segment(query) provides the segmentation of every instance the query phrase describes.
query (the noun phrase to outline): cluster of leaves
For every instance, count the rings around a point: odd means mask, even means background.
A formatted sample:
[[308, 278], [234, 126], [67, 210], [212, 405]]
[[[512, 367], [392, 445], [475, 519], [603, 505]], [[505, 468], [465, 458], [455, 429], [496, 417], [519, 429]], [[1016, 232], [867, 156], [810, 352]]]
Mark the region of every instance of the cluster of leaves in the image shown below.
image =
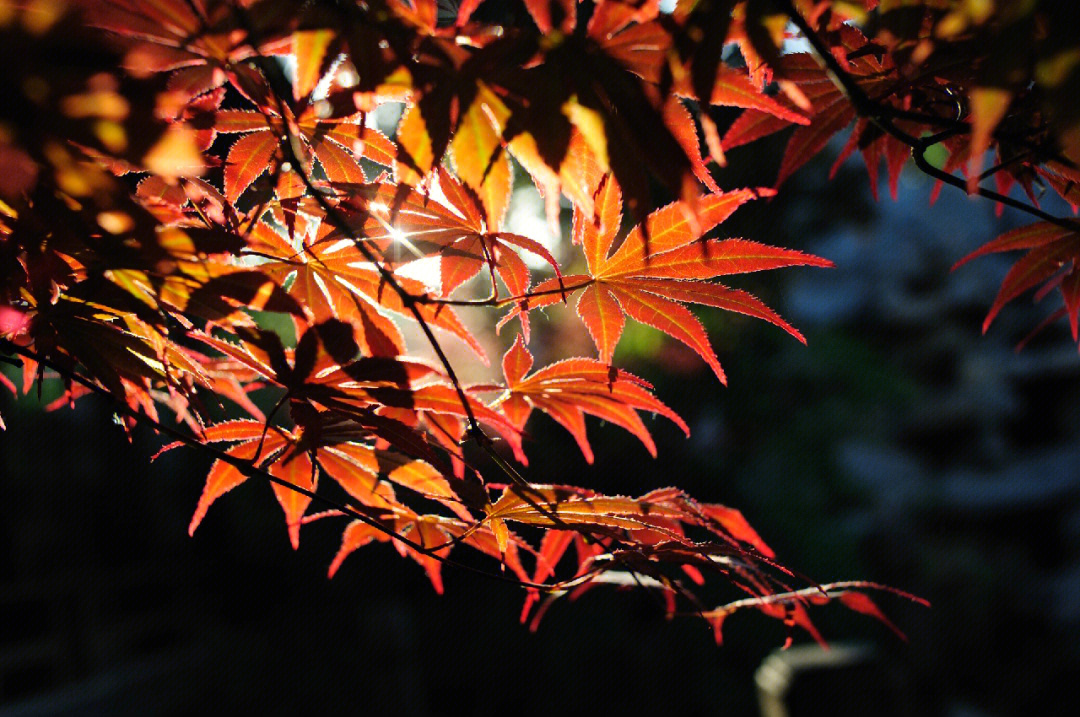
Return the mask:
[[[1028, 249], [1006, 280], [988, 318], [1028, 288], [1060, 289], [1075, 337], [1080, 303], [1077, 225], [1006, 195], [1015, 183], [1034, 200], [1039, 185], [1078, 205], [1080, 122], [1070, 98], [1080, 82], [1080, 51], [1059, 3], [842, 0], [682, 0], [663, 13], [657, 0], [523, 0], [519, 3], [382, 0], [295, 3], [288, 0], [5, 0], [0, 3], [0, 54], [6, 59], [0, 132], [0, 341], [22, 359], [24, 392], [49, 369], [68, 381], [66, 402], [91, 391], [110, 395], [130, 425], [140, 421], [216, 456], [190, 527], [194, 532], [215, 500], [252, 476], [271, 482], [295, 547], [308, 521], [347, 518], [342, 547], [329, 572], [365, 543], [388, 542], [424, 568], [438, 591], [451, 549], [464, 545], [503, 564], [499, 575], [528, 589], [523, 619], [538, 620], [553, 598], [605, 583], [658, 590], [672, 613], [689, 606], [717, 628], [733, 610], [749, 606], [817, 635], [805, 608], [837, 598], [847, 607], [884, 619], [859, 582], [801, 588], [737, 511], [665, 487], [635, 499], [525, 480], [525, 435], [533, 412], [545, 413], [568, 431], [591, 463], [586, 415], [623, 427], [657, 453], [641, 413], [656, 413], [689, 430], [646, 381], [612, 365], [627, 316], [686, 344], [727, 381], [707, 335], [688, 303], [762, 318], [803, 341], [801, 334], [755, 296], [716, 281], [723, 276], [796, 266], [830, 266], [825, 259], [755, 241], [711, 234], [743, 203], [773, 195], [782, 182], [854, 122], [842, 159], [858, 149], [868, 163], [873, 190], [884, 157], [893, 189], [909, 157], [940, 180], [1038, 214], [1043, 222], [1005, 235], [975, 253]], [[775, 187], [722, 190], [709, 169], [742, 144], [794, 126]], [[487, 310], [495, 327], [515, 326], [498, 380], [466, 386], [440, 343], [449, 335], [486, 365], [484, 345], [455, 312], [462, 305]], [[569, 357], [533, 369], [531, 311], [572, 301], [599, 357]], [[572, 207], [572, 232], [561, 252], [505, 228], [515, 172], [525, 172], [546, 199], [548, 220], [557, 234], [561, 201]], [[710, 610], [695, 595], [707, 575], [718, 575], [748, 597]], [[288, 316], [296, 341], [255, 321], [256, 311]], [[403, 110], [388, 136], [373, 122], [384, 106]], [[744, 110], [722, 134], [713, 116], [716, 105]], [[185, 433], [157, 421], [164, 404], [191, 430]], [[227, 398], [249, 417], [222, 421], [219, 398]], [[813, 52], [789, 52], [784, 41], [798, 31]], [[945, 166], [930, 165], [925, 152], [937, 144], [947, 151]], [[275, 400], [265, 414], [248, 395], [259, 388]], [[417, 261], [437, 264], [437, 278], [417, 280]], [[419, 359], [418, 334], [436, 360]]]
[[[1076, 211], [1080, 204], [1080, 110], [1074, 98], [1080, 89], [1080, 40], [1066, 29], [1074, 8], [1063, 2], [911, 2], [870, 0], [859, 9], [840, 2], [770, 3], [796, 21], [815, 51], [779, 54], [776, 47], [750, 41], [739, 44], [752, 77], [761, 82], [777, 81], [786, 93], [777, 99], [789, 114], [749, 107], [726, 131], [721, 144], [729, 150], [798, 124], [787, 143], [776, 182], [777, 188], [840, 132], [854, 125], [832, 171], [857, 150], [864, 158], [875, 198], [882, 158], [887, 167], [891, 192], [895, 199], [899, 176], [912, 156], [917, 167], [938, 180], [933, 197], [946, 183], [998, 201], [998, 211], [1008, 204], [1043, 220], [1007, 233], [960, 260], [954, 269], [974, 258], [993, 252], [1029, 250], [1007, 275], [982, 327], [985, 332], [1004, 305], [1040, 284], [1037, 300], [1059, 289], [1063, 302], [1036, 330], [1067, 315], [1076, 341], [1080, 293], [1080, 222], [1041, 211], [1038, 200], [1048, 191]], [[925, 153], [938, 146], [945, 161], [932, 166]], [[1020, 187], [1031, 204], [1008, 196], [1014, 187]]]

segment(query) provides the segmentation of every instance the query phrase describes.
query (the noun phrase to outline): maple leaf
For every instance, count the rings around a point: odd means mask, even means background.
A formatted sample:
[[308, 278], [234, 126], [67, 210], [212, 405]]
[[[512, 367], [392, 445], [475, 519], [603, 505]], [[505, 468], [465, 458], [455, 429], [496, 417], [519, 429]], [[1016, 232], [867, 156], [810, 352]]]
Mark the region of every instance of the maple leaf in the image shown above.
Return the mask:
[[278, 408], [288, 400], [293, 418], [298, 424], [320, 434], [331, 416], [323, 414], [330, 409], [342, 420], [351, 421], [349, 429], [360, 435], [377, 437], [416, 458], [435, 459], [426, 440], [410, 427], [393, 418], [378, 414], [378, 409], [386, 404], [412, 407], [409, 389], [411, 382], [432, 373], [433, 369], [422, 364], [389, 358], [348, 360], [357, 350], [352, 327], [341, 320], [331, 320], [314, 326], [303, 334], [295, 350], [286, 350], [276, 333], [245, 327], [235, 327], [240, 341], [233, 343], [207, 334], [193, 333], [192, 336], [287, 391], [279, 401]]
[[[728, 129], [720, 141], [726, 151], [800, 123], [788, 141], [775, 184], [776, 188], [824, 148], [832, 137], [850, 125], [857, 115], [855, 106], [810, 53], [793, 53], [774, 58], [773, 65], [777, 73], [783, 76], [789, 92], [796, 90], [805, 106], [800, 108], [787, 98], [754, 105], [747, 101], [746, 92], [725, 93], [714, 102], [747, 108]], [[902, 104], [902, 99], [895, 95], [896, 68], [889, 56], [879, 59], [866, 49], [872, 45], [858, 29], [849, 25], [842, 25], [834, 35], [833, 54], [860, 89], [880, 102]], [[856, 149], [862, 150], [876, 198], [879, 165], [882, 157], [887, 159], [894, 198], [898, 173], [910, 155], [910, 147], [891, 136], [871, 129], [862, 119], [833, 168], [834, 175], [840, 163]], [[897, 122], [898, 126], [919, 135], [918, 126], [905, 122]]]
[[[376, 450], [360, 440], [369, 436], [355, 424], [330, 417], [324, 412], [317, 421], [309, 421], [291, 431], [257, 421], [242, 420], [225, 422], [208, 427], [203, 434], [206, 442], [237, 442], [225, 452], [230, 456], [246, 460], [286, 482], [310, 491], [316, 491], [320, 471], [330, 476], [360, 505], [381, 509], [406, 509], [398, 503], [391, 483], [447, 505], [464, 521], [472, 518], [441, 473], [426, 462]], [[192, 534], [201, 523], [213, 502], [247, 480], [248, 476], [231, 464], [219, 459], [212, 467], [189, 527]], [[291, 542], [294, 548], [298, 547], [302, 519], [311, 501], [310, 497], [275, 482], [272, 487], [285, 513]], [[175, 443], [162, 449], [158, 455], [181, 444]]]
[[[385, 279], [357, 248], [351, 239], [343, 237], [327, 223], [311, 223], [297, 212], [284, 223], [293, 227], [296, 246], [264, 221], [257, 222], [250, 236], [250, 249], [270, 260], [259, 267], [261, 271], [284, 282], [290, 275], [295, 276], [287, 292], [302, 303], [316, 322], [336, 317], [350, 322], [357, 328], [359, 341], [369, 355], [393, 356], [406, 352], [404, 339], [394, 322], [379, 310], [390, 311], [409, 318], [414, 318], [399, 294], [386, 283]], [[415, 307], [425, 321], [458, 337], [483, 361], [487, 360], [482, 347], [451, 307], [419, 302]], [[427, 295], [423, 283], [406, 277], [396, 276], [397, 285], [415, 297]], [[386, 235], [386, 228], [365, 209], [358, 220], [361, 228], [367, 223]], [[368, 185], [372, 193], [387, 192], [393, 195], [393, 188], [382, 185]]]
[[[384, 389], [371, 392], [372, 399], [391, 408], [383, 414], [400, 417], [409, 425], [416, 425], [422, 419], [433, 429], [434, 437], [460, 459], [458, 443], [463, 432], [464, 422], [471, 417], [480, 423], [487, 426], [503, 437], [516, 453], [520, 453], [520, 431], [504, 416], [489, 407], [469, 392], [458, 391], [453, 387], [438, 382], [406, 389]], [[333, 403], [338, 409], [352, 401]], [[455, 426], [448, 429], [447, 420]]]
[[[320, 451], [297, 450], [303, 439], [303, 432], [289, 431], [255, 421], [231, 421], [208, 427], [203, 434], [206, 442], [239, 442], [225, 451], [231, 457], [251, 461], [252, 465], [264, 467], [270, 474], [289, 484], [313, 491], [317, 488], [318, 473], [311, 457], [317, 456], [324, 469], [357, 500], [368, 500], [376, 477], [377, 462], [371, 449], [359, 444], [343, 444]], [[246, 481], [249, 477], [230, 464], [218, 459], [212, 467], [189, 527], [189, 533], [193, 533], [201, 523], [211, 505], [220, 497]], [[275, 482], [272, 488], [285, 514], [291, 545], [298, 549], [301, 519], [311, 502], [310, 497]], [[162, 450], [167, 450], [179, 444], [173, 444]]]
[[[193, 384], [208, 388], [211, 384], [196, 356], [183, 347], [170, 342], [158, 326], [143, 321], [135, 312], [122, 309], [126, 294], [110, 284], [102, 282], [94, 293], [101, 303], [79, 296], [89, 286], [84, 282], [73, 287], [71, 292], [58, 295], [55, 301], [40, 303], [28, 299], [27, 311], [14, 326], [23, 341], [32, 339], [40, 355], [71, 372], [79, 365], [85, 367], [93, 378], [120, 402], [156, 420], [155, 396], [151, 392], [164, 387], [171, 406], [176, 409], [192, 395]], [[76, 391], [68, 392], [68, 403], [86, 392], [82, 386]], [[24, 373], [28, 386], [35, 374]], [[138, 308], [138, 302], [130, 300], [127, 307]]]
[[258, 84], [257, 71], [241, 62], [257, 55], [284, 55], [293, 48], [282, 6], [274, 0], [263, 0], [257, 12], [247, 12], [256, 3], [244, 2], [239, 4], [220, 0], [193, 3], [185, 0], [155, 0], [151, 3], [129, 0], [103, 0], [99, 2], [80, 3], [87, 13], [88, 24], [115, 34], [127, 42], [124, 64], [129, 70], [140, 75], [171, 71], [169, 89], [191, 99], [218, 88], [228, 81], [244, 94]]
[[630, 531], [654, 527], [649, 520], [664, 519], [679, 519], [685, 514], [676, 507], [642, 498], [638, 499], [621, 496], [607, 496], [570, 486], [533, 485], [526, 488], [508, 487], [488, 511], [487, 520], [510, 520], [527, 524], [557, 526], [561, 524], [577, 524], [625, 529]]
[[[652, 204], [647, 178], [652, 174], [691, 206], [697, 190], [690, 158], [663, 118], [664, 98], [655, 86], [643, 80], [606, 51], [603, 43], [587, 33], [569, 33], [556, 27], [551, 18], [560, 17], [572, 24], [574, 14], [540, 1], [531, 10], [540, 30], [520, 28], [474, 49], [432, 39], [414, 61], [406, 63], [413, 98], [398, 128], [399, 168], [398, 181], [416, 186], [439, 162], [465, 120], [466, 137], [458, 142], [468, 142], [483, 153], [472, 163], [494, 169], [499, 160], [495, 136], [516, 155], [528, 155], [522, 165], [542, 183], [562, 172], [564, 164], [574, 161], [570, 141], [577, 131], [603, 167], [616, 173], [628, 193], [628, 204], [636, 216], [642, 219]], [[463, 169], [462, 178], [479, 193], [484, 194], [474, 166]]]
[[527, 9], [541, 32], [548, 33], [555, 29], [565, 33], [572, 32], [576, 23], [576, 0], [524, 0]]
[[[575, 309], [588, 328], [604, 363], [611, 361], [625, 323], [624, 315], [665, 332], [702, 356], [723, 383], [727, 380], [699, 320], [682, 304], [697, 303], [760, 318], [778, 326], [805, 343], [800, 333], [750, 293], [703, 280], [715, 277], [799, 265], [830, 267], [832, 262], [799, 252], [741, 239], [717, 239], [697, 240], [686, 212], [676, 203], [651, 213], [646, 223], [647, 233], [639, 227], [633, 228], [615, 252], [611, 253], [621, 219], [621, 198], [618, 186], [610, 177], [602, 181], [594, 199], [600, 219], [599, 227], [580, 211], [575, 214], [575, 234], [584, 250], [589, 274], [563, 276], [562, 284], [568, 292], [583, 288]], [[769, 191], [745, 189], [705, 196], [699, 201], [698, 218], [702, 231], [709, 231], [727, 218], [742, 204]], [[535, 286], [532, 297], [520, 302], [511, 315], [563, 300], [558, 284], [550, 280]]]
[[363, 157], [388, 167], [393, 164], [396, 150], [393, 144], [375, 128], [364, 126], [354, 117], [320, 119], [317, 104], [303, 103], [300, 112], [294, 117], [290, 115], [283, 119], [273, 108], [263, 108], [259, 111], [223, 110], [215, 113], [212, 127], [218, 133], [244, 133], [233, 145], [226, 160], [224, 176], [225, 196], [234, 203], [254, 181], [271, 167], [287, 125], [294, 128], [305, 149], [317, 159], [328, 179], [335, 182], [362, 183], [367, 181], [356, 159]]
[[[657, 456], [655, 442], [636, 411], [646, 411], [665, 416], [689, 435], [689, 428], [678, 415], [650, 393], [651, 385], [629, 373], [589, 358], [573, 358], [560, 361], [529, 374], [534, 359], [526, 347], [522, 335], [518, 334], [514, 343], [504, 356], [502, 364], [507, 389], [497, 405], [513, 426], [522, 430], [534, 408], [545, 412], [572, 434], [589, 464], [593, 462], [594, 455], [586, 435], [585, 414], [593, 415], [623, 428], [633, 434], [642, 442], [653, 457]], [[518, 458], [523, 464], [528, 461], [518, 447]]]
[[[456, 288], [479, 273], [486, 264], [491, 268], [494, 289], [494, 277], [497, 273], [513, 296], [524, 294], [530, 285], [529, 270], [513, 249], [522, 249], [544, 260], [559, 274], [558, 264], [547, 248], [534, 239], [494, 229], [498, 221], [484, 214], [478, 198], [441, 166], [437, 171], [438, 189], [449, 205], [445, 206], [431, 197], [404, 186], [384, 182], [374, 186], [368, 197], [363, 197], [354, 189], [351, 195], [352, 210], [364, 223], [355, 229], [365, 242], [377, 248], [388, 263], [393, 265], [431, 256], [440, 256], [441, 295], [447, 296]], [[323, 244], [340, 240], [343, 233], [334, 230], [318, 241]]]
[[[605, 531], [607, 535], [635, 550], [642, 550], [664, 560], [674, 560], [680, 563], [706, 565], [713, 561], [712, 556], [724, 553], [737, 554], [751, 562], [757, 560], [772, 565], [773, 552], [750, 526], [740, 512], [723, 505], [698, 503], [681, 490], [674, 488], [659, 488], [637, 498], [603, 495], [583, 488], [559, 486], [508, 487], [498, 501], [486, 510], [488, 520], [507, 519], [534, 524], [551, 524], [565, 529], [569, 525], [590, 525], [620, 529], [615, 532]], [[550, 574], [567, 546], [566, 541], [554, 541], [541, 556], [544, 564], [538, 563], [538, 574]], [[688, 536], [687, 528], [700, 528], [719, 541], [712, 545], [707, 557], [680, 552], [685, 548], [701, 547], [702, 543]], [[579, 571], [585, 562], [595, 560], [599, 550], [579, 550]], [[615, 544], [610, 542], [604, 546], [610, 550]]]
[[560, 194], [565, 194], [574, 205], [591, 215], [593, 211], [592, 193], [596, 187], [589, 187], [591, 178], [602, 175], [604, 171], [580, 132], [573, 130], [570, 135], [566, 156], [556, 172], [548, 167], [531, 135], [525, 134], [517, 135], [507, 145], [510, 152], [532, 178], [537, 189], [544, 198], [548, 222], [554, 234], [559, 227], [560, 205]]
[[[578, 549], [574, 596], [598, 583], [641, 584], [642, 577], [652, 578], [651, 586], [689, 595], [688, 591], [661, 569], [665, 565], [677, 566], [684, 575], [698, 585], [705, 581], [701, 571], [731, 571], [765, 595], [770, 594], [768, 568], [788, 572], [772, 560], [773, 553], [738, 511], [722, 505], [698, 503], [676, 488], [660, 488], [637, 498], [604, 495], [572, 486], [543, 485], [526, 488], [511, 486], [485, 511], [494, 531], [506, 520], [550, 527], [537, 554], [534, 582], [542, 582], [553, 576], [558, 565], [572, 543]], [[524, 605], [521, 619], [524, 623], [539, 594], [532, 589]], [[534, 630], [553, 596], [536, 613], [530, 628]], [[689, 529], [712, 537], [705, 542], [688, 534]], [[674, 601], [668, 601], [668, 611], [674, 611]]]
[[[209, 442], [240, 441], [225, 451], [231, 457], [251, 461], [254, 466], [268, 461], [267, 471], [287, 483], [313, 491], [317, 484], [317, 472], [307, 453], [293, 454], [288, 461], [280, 460], [299, 439], [298, 434], [255, 421], [231, 421], [206, 428], [205, 440]], [[247, 476], [231, 464], [218, 460], [213, 464], [189, 527], [189, 533], [193, 534], [205, 516], [211, 504], [218, 498], [247, 480]], [[275, 483], [272, 488], [285, 514], [290, 541], [294, 549], [299, 548], [300, 519], [310, 503], [310, 498], [286, 487]]]
[[[600, 43], [566, 41], [553, 47], [537, 70], [559, 75], [560, 86], [566, 94], [558, 99], [558, 109], [580, 132], [604, 169], [610, 169], [626, 192], [628, 208], [635, 219], [642, 222], [653, 205], [646, 170], [656, 177], [690, 208], [694, 206], [698, 190], [691, 159], [663, 117], [664, 99], [653, 85], [644, 82], [607, 53]], [[521, 118], [521, 128], [536, 135], [544, 122], [550, 126], [551, 119], [543, 119], [535, 109], [528, 113], [513, 110], [507, 127], [516, 130], [515, 120]]]
[[1063, 165], [1058, 162], [1049, 162], [1044, 166], [1038, 166], [1034, 167], [1035, 172], [1063, 199], [1069, 203], [1074, 213], [1080, 210], [1080, 169]]
[[519, 558], [520, 550], [531, 550], [527, 543], [507, 532], [505, 544], [500, 544], [490, 527], [467, 521], [429, 514], [419, 514], [405, 506], [389, 506], [381, 517], [387, 530], [381, 531], [367, 523], [358, 520], [350, 522], [343, 534], [341, 547], [331, 563], [328, 573], [331, 578], [336, 574], [345, 559], [359, 548], [374, 541], [391, 542], [390, 532], [412, 540], [433, 552], [435, 556], [423, 553], [400, 541], [393, 541], [396, 549], [404, 557], [409, 557], [423, 567], [437, 593], [443, 594], [443, 584], [441, 574], [442, 560], [447, 558], [455, 545], [464, 544], [499, 560], [524, 582], [529, 578]]
[[509, 157], [503, 146], [501, 131], [509, 114], [503, 104], [485, 84], [478, 83], [476, 96], [461, 120], [450, 145], [457, 176], [481, 199], [489, 227], [496, 231], [500, 228], [512, 190], [513, 178]]
[[341, 43], [338, 33], [329, 28], [317, 28], [315, 29], [295, 31], [292, 35], [292, 48], [296, 63], [295, 80], [293, 84], [293, 99], [298, 102], [311, 96], [316, 87], [329, 70], [335, 58], [335, 49]]
[[879, 170], [882, 157], [885, 159], [891, 197], [895, 200], [898, 195], [899, 179], [903, 169], [910, 157], [911, 152], [910, 147], [894, 137], [883, 132], [867, 120], [859, 118], [856, 122], [848, 141], [837, 156], [830, 170], [829, 177], [834, 178], [842, 165], [854, 151], [859, 150], [862, 154], [869, 178], [871, 193], [876, 202], [879, 197]]
[[[287, 390], [280, 403], [289, 400], [294, 419], [309, 431], [325, 422], [323, 411], [330, 411], [357, 423], [366, 435], [376, 436], [415, 458], [437, 460], [426, 439], [415, 430], [422, 418], [441, 426], [444, 420], [461, 421], [472, 418], [493, 429], [517, 450], [520, 442], [519, 431], [502, 416], [477, 399], [439, 381], [446, 377], [426, 363], [401, 357], [363, 357], [351, 361], [357, 350], [351, 325], [340, 320], [332, 319], [313, 326], [302, 335], [294, 351], [285, 349], [276, 333], [241, 327], [235, 328], [242, 341], [235, 344], [207, 335], [195, 335], [202, 341]], [[314, 415], [306, 406], [307, 402], [319, 407]]]
[[1052, 318], [1067, 314], [1074, 341], [1078, 339], [1078, 313], [1080, 309], [1080, 273], [1077, 268], [1080, 257], [1080, 228], [1071, 230], [1050, 222], [1044, 221], [1011, 230], [965, 256], [953, 266], [953, 270], [978, 257], [998, 252], [1028, 250], [1014, 265], [1006, 275], [984, 321], [982, 329], [984, 333], [1004, 306], [1023, 293], [1041, 283], [1046, 282], [1040, 294], [1059, 286], [1065, 305], [1061, 313]]

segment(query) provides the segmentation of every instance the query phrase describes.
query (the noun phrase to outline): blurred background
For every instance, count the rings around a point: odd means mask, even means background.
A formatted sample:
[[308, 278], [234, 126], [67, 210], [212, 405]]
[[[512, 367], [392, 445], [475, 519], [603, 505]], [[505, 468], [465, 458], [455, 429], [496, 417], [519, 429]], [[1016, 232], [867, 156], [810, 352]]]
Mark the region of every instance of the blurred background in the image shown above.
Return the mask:
[[[723, 231], [830, 257], [837, 269], [785, 269], [737, 282], [769, 302], [807, 335], [807, 348], [771, 326], [718, 311], [699, 310], [730, 380], [722, 387], [700, 359], [651, 329], [631, 324], [616, 355], [617, 363], [655, 382], [658, 394], [691, 424], [691, 438], [661, 420], [651, 424], [661, 455], [656, 461], [629, 434], [589, 419], [597, 464], [588, 467], [563, 429], [539, 415], [532, 420], [529, 478], [636, 495], [667, 484], [740, 509], [787, 565], [817, 580], [864, 579], [886, 583], [930, 599], [932, 610], [884, 595], [874, 599], [909, 638], [905, 644], [879, 622], [835, 606], [814, 610], [814, 620], [830, 642], [870, 649], [902, 697], [899, 714], [960, 717], [1075, 714], [1080, 678], [1080, 361], [1063, 322], [1050, 327], [1018, 354], [1014, 345], [1056, 307], [1015, 303], [981, 336], [981, 321], [1013, 256], [982, 259], [951, 273], [949, 266], [976, 246], [1027, 220], [948, 188], [931, 208], [931, 183], [909, 166], [900, 183], [898, 200], [872, 200], [861, 159], [852, 159], [829, 181], [830, 156], [823, 156], [793, 177], [778, 198], [741, 208]], [[446, 568], [446, 595], [436, 595], [419, 567], [380, 543], [353, 554], [332, 581], [325, 577], [344, 523], [322, 520], [305, 528], [300, 550], [290, 550], [279, 506], [266, 486], [249, 481], [215, 504], [193, 539], [186, 532], [210, 462], [195, 450], [177, 450], [149, 463], [161, 441], [141, 428], [128, 440], [105, 403], [93, 396], [53, 413], [40, 407], [58, 394], [54, 386], [38, 400], [0, 395], [0, 487], [0, 715], [187, 714], [209, 709], [336, 713], [547, 715], [593, 709], [618, 714], [759, 715], [756, 669], [786, 638], [784, 626], [750, 610], [728, 619], [720, 648], [703, 620], [667, 619], [647, 594], [599, 589], [553, 606], [535, 634], [518, 624], [521, 591]], [[535, 320], [532, 346], [539, 364], [592, 348], [573, 312], [556, 307]], [[723, 188], [770, 185], [784, 145], [782, 137], [734, 151], [717, 178]], [[519, 175], [520, 230], [543, 231], [542, 207]], [[867, 686], [853, 680], [818, 706], [842, 715], [845, 696]], [[496, 360], [513, 334], [486, 338]], [[465, 316], [472, 327], [483, 327], [483, 315]]]

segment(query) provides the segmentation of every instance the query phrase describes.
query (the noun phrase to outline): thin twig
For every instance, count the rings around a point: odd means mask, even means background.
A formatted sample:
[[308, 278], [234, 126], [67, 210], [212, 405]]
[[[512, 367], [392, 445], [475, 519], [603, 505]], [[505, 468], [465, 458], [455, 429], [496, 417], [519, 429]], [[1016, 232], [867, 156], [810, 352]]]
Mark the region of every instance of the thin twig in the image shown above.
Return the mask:
[[799, 601], [824, 594], [826, 597], [833, 598], [851, 590], [877, 590], [894, 594], [926, 607], [930, 606], [929, 601], [925, 599], [895, 588], [880, 584], [866, 581], [840, 581], [783, 593], [777, 593], [734, 601], [707, 612], [706, 616], [716, 616], [727, 615], [739, 609], [793, 601]]
[[490, 297], [486, 299], [449, 299], [426, 296], [417, 300], [424, 303], [453, 306], [474, 307], [500, 307], [525, 301], [530, 299], [558, 294], [564, 294], [568, 295], [591, 284], [595, 283], [595, 279], [590, 278], [588, 280], [570, 287], [563, 286], [506, 297]]
[[[1073, 232], [1080, 230], [1080, 223], [1074, 220], [1053, 215], [1037, 207], [980, 186], [976, 186], [975, 191], [978, 195], [1020, 210]], [[926, 159], [925, 153], [929, 146], [916, 145], [912, 147], [912, 157], [916, 166], [926, 174], [945, 183], [967, 191], [967, 183], [958, 177], [934, 166]]]

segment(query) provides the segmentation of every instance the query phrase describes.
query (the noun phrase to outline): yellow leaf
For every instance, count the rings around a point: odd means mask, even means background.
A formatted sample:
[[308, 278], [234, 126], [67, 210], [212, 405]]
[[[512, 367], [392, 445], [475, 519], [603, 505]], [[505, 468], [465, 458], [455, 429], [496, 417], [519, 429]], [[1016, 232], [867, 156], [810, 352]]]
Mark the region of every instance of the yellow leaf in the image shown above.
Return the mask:
[[[433, 155], [430, 138], [424, 121], [415, 103], [407, 108], [398, 126], [397, 141], [405, 154], [404, 161], [398, 161], [395, 168], [398, 183], [417, 186], [430, 171], [433, 163]], [[410, 161], [414, 166], [409, 166]]]
[[149, 171], [163, 177], [197, 176], [202, 174], [206, 169], [194, 132], [176, 125], [169, 127], [143, 158], [143, 163]]
[[993, 132], [1004, 116], [1012, 97], [1012, 92], [1004, 88], [988, 87], [976, 87], [971, 90], [970, 97], [972, 112], [971, 154], [969, 169], [968, 188], [969, 193], [974, 193], [982, 165], [983, 155], [989, 147]]
[[603, 171], [608, 171], [609, 167], [607, 145], [607, 140], [603, 116], [597, 111], [580, 104], [574, 95], [562, 107], [562, 112], [581, 133], [587, 145], [591, 149]]

